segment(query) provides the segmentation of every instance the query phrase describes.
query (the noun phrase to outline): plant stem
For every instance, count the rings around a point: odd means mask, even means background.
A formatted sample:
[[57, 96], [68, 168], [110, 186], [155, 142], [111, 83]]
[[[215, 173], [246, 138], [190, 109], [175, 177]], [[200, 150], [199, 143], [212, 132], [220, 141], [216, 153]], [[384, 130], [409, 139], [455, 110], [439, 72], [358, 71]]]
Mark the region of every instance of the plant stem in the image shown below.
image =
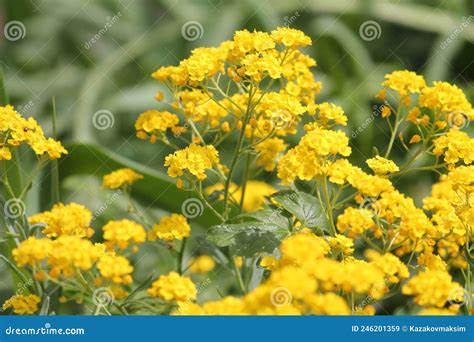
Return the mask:
[[182, 275], [183, 273], [183, 260], [185, 248], [186, 246], [187, 238], [183, 238], [180, 248], [178, 256], [177, 265], [177, 269], [179, 274]]

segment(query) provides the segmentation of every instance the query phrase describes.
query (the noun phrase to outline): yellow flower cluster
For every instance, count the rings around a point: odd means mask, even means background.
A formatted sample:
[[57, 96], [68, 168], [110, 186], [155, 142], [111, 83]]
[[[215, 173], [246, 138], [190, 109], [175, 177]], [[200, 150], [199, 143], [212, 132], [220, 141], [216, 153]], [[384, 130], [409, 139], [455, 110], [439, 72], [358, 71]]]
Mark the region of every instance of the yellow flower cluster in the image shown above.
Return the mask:
[[183, 175], [186, 170], [187, 172], [201, 181], [207, 178], [205, 173], [206, 171], [219, 163], [218, 152], [212, 145], [203, 146], [192, 144], [182, 150], [179, 150], [167, 156], [165, 160], [165, 166], [168, 167], [168, 174], [172, 177], [178, 177]]
[[72, 203], [65, 205], [60, 203], [53, 206], [51, 210], [47, 211], [31, 216], [28, 220], [30, 224], [44, 224], [45, 226], [43, 233], [50, 237], [57, 237], [65, 235], [71, 235], [81, 237], [88, 237], [92, 236], [94, 232], [90, 225], [92, 214], [87, 208], [80, 204]]
[[444, 155], [444, 160], [449, 164], [454, 164], [461, 161], [468, 165], [474, 161], [474, 139], [470, 138], [468, 134], [458, 130], [453, 129], [437, 138], [433, 142], [434, 148], [433, 153], [438, 156]]
[[14, 313], [22, 315], [29, 314], [35, 314], [38, 310], [38, 304], [40, 303], [41, 299], [37, 296], [33, 294], [28, 295], [15, 295], [4, 302], [3, 306], [3, 310], [8, 310], [6, 309], [12, 308]]
[[139, 243], [143, 243], [146, 239], [146, 234], [145, 230], [143, 226], [133, 221], [126, 219], [115, 221], [109, 221], [103, 228], [103, 237], [109, 247], [115, 245], [122, 249], [127, 248], [130, 242]]
[[189, 277], [182, 276], [175, 272], [168, 273], [170, 274], [160, 276], [159, 278], [152, 283], [152, 287], [148, 289], [148, 294], [153, 297], [157, 297], [163, 300], [168, 301], [174, 301], [179, 302], [195, 300], [197, 295], [197, 290], [195, 285]]
[[[410, 280], [402, 289], [403, 294], [414, 296], [414, 302], [420, 306], [435, 307], [441, 308], [449, 301], [455, 301], [462, 302], [464, 291], [456, 291], [457, 289], [462, 288], [460, 284], [452, 281], [452, 277], [446, 271], [436, 270], [427, 270], [429, 271], [422, 272], [410, 279]], [[460, 294], [462, 298], [455, 298]]]
[[425, 86], [425, 81], [422, 76], [418, 75], [414, 72], [406, 70], [396, 71], [389, 74], [385, 75], [385, 80], [382, 85], [396, 91], [403, 98], [410, 94], [420, 93]]
[[215, 266], [215, 262], [213, 258], [211, 256], [207, 255], [202, 255], [191, 259], [189, 262], [190, 263], [189, 270], [194, 273], [207, 273], [213, 270]]
[[0, 137], [2, 142], [0, 146], [0, 160], [11, 160], [11, 148], [18, 146], [23, 143], [27, 143], [37, 155], [48, 155], [50, 159], [56, 159], [60, 158], [62, 154], [67, 154], [66, 149], [62, 146], [60, 142], [50, 138], [46, 138], [40, 125], [31, 117], [27, 119], [23, 118], [11, 105], [0, 106]]
[[191, 228], [187, 220], [183, 215], [179, 214], [171, 214], [170, 216], [166, 216], [162, 217], [159, 223], [154, 225], [151, 231], [149, 231], [148, 238], [153, 241], [158, 238], [166, 241], [177, 240], [183, 240], [183, 238], [189, 237]]
[[351, 149], [348, 145], [348, 137], [341, 131], [334, 131], [323, 129], [317, 126], [310, 126], [307, 133], [295, 148], [289, 150], [281, 159], [278, 165], [278, 176], [284, 184], [288, 184], [292, 182], [297, 178], [304, 180], [310, 180], [319, 175], [323, 174], [326, 170], [328, 157], [338, 155], [347, 156], [351, 153]]
[[122, 188], [131, 185], [137, 181], [144, 178], [142, 175], [128, 168], [123, 168], [114, 171], [108, 174], [104, 175], [103, 180], [103, 185], [105, 188], [114, 189]]
[[149, 139], [152, 143], [156, 142], [157, 136], [160, 136], [165, 133], [168, 129], [172, 129], [178, 125], [179, 119], [176, 115], [166, 111], [149, 110], [139, 115], [137, 120], [135, 124], [135, 128], [137, 132], [137, 137], [144, 140]]
[[97, 264], [97, 268], [100, 272], [101, 275], [105, 278], [111, 279], [112, 282], [118, 284], [125, 284], [123, 285], [131, 284], [133, 280], [131, 274], [134, 269], [129, 260], [122, 256], [114, 254], [112, 251], [101, 256]]
[[385, 175], [390, 173], [394, 173], [399, 171], [399, 167], [392, 161], [385, 158], [378, 156], [373, 157], [375, 158], [371, 158], [366, 161], [366, 162], [375, 174], [380, 175]]

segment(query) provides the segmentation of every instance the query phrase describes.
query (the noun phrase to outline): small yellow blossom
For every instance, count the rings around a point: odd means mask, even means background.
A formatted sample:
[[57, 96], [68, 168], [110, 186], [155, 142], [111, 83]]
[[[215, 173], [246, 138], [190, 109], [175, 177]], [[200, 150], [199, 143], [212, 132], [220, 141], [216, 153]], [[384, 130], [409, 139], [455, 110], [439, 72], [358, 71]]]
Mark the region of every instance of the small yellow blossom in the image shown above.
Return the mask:
[[114, 171], [108, 174], [103, 176], [103, 187], [111, 189], [116, 189], [121, 188], [125, 186], [130, 186], [138, 180], [143, 179], [142, 175], [128, 168], [123, 168]]
[[160, 276], [159, 278], [152, 283], [152, 287], [147, 290], [149, 295], [153, 297], [157, 297], [164, 300], [169, 301], [173, 301], [182, 302], [186, 301], [195, 300], [197, 295], [197, 290], [195, 285], [189, 277], [181, 276], [175, 272], [168, 273], [170, 274]]
[[143, 243], [146, 239], [146, 234], [145, 230], [142, 225], [127, 219], [116, 221], [109, 221], [103, 228], [104, 233], [103, 236], [106, 241], [111, 245], [117, 245], [120, 249], [126, 249], [130, 242], [139, 243]]
[[201, 181], [207, 178], [205, 171], [212, 168], [215, 165], [219, 163], [218, 154], [217, 150], [211, 145], [203, 146], [192, 144], [183, 150], [179, 150], [167, 156], [165, 160], [165, 166], [168, 167], [168, 175], [172, 177], [178, 177], [183, 175], [185, 171], [187, 171]]
[[384, 175], [390, 173], [394, 173], [399, 171], [399, 167], [392, 161], [385, 158], [379, 156], [375, 156], [375, 157], [367, 160], [366, 162], [371, 169], [378, 175]]
[[159, 224], [155, 224], [150, 232], [148, 237], [150, 240], [154, 240], [157, 238], [165, 240], [170, 241], [174, 239], [178, 240], [182, 240], [184, 238], [189, 237], [191, 228], [187, 220], [183, 215], [179, 214], [172, 214], [169, 216], [165, 216], [161, 218]]
[[213, 258], [211, 256], [207, 255], [201, 255], [190, 260], [190, 271], [194, 273], [207, 273], [213, 270], [215, 266], [215, 262]]
[[6, 309], [12, 308], [14, 313], [22, 315], [31, 314], [35, 314], [38, 310], [38, 304], [40, 303], [41, 299], [37, 296], [33, 294], [28, 295], [15, 295], [11, 298], [7, 299], [3, 305], [3, 310], [8, 310]]

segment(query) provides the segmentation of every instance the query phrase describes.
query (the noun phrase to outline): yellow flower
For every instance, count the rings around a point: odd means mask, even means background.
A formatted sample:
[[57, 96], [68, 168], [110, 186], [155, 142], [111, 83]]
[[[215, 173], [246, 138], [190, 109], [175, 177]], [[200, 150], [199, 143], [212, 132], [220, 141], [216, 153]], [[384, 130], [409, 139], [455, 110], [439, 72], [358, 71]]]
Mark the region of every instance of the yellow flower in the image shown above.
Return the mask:
[[121, 188], [125, 186], [130, 186], [138, 180], [143, 179], [142, 175], [128, 168], [123, 168], [114, 171], [108, 174], [104, 175], [103, 180], [103, 187], [111, 189], [116, 189]]
[[63, 235], [51, 242], [51, 249], [48, 258], [48, 263], [52, 268], [50, 272], [50, 275], [55, 278], [59, 277], [61, 274], [66, 277], [74, 276], [76, 268], [86, 271], [91, 269], [99, 257], [101, 251], [88, 240], [82, 239], [77, 236], [69, 236]]
[[72, 203], [66, 205], [59, 203], [54, 205], [51, 211], [46, 211], [42, 213], [31, 216], [28, 220], [30, 224], [44, 224], [46, 225], [42, 232], [49, 237], [56, 237], [66, 235], [72, 235], [80, 237], [88, 237], [92, 236], [94, 232], [92, 228], [89, 227], [92, 217], [92, 213], [87, 208], [80, 204]]
[[411, 144], [417, 143], [421, 141], [421, 136], [417, 134], [416, 134], [412, 136], [409, 142]]
[[347, 157], [351, 152], [351, 148], [348, 145], [348, 137], [341, 131], [336, 131], [326, 130], [316, 126], [309, 127], [310, 131], [304, 136], [296, 147], [288, 151], [280, 160], [278, 166], [278, 176], [284, 184], [289, 184], [296, 178], [303, 180], [310, 180], [316, 176], [322, 174], [324, 170], [326, 158], [330, 155], [335, 155], [340, 154]]
[[398, 283], [400, 279], [405, 279], [409, 277], [408, 267], [403, 263], [397, 257], [390, 253], [381, 254], [377, 252], [372, 250], [368, 250], [365, 254], [372, 264], [378, 268], [387, 276], [390, 283]]
[[[463, 298], [451, 298], [456, 291], [456, 289], [462, 288], [460, 284], [452, 281], [451, 275], [445, 271], [437, 270], [428, 270], [418, 274], [409, 280], [402, 288], [402, 294], [415, 296], [414, 300], [415, 304], [422, 306], [436, 307], [440, 308], [443, 307], [448, 300], [458, 300]], [[461, 296], [464, 294], [461, 290]]]
[[351, 311], [345, 299], [333, 293], [327, 293], [325, 294], [310, 294], [304, 298], [304, 302], [309, 308], [312, 314], [319, 315], [350, 315]]
[[425, 82], [423, 76], [418, 75], [414, 72], [406, 70], [399, 71], [395, 71], [390, 74], [385, 75], [385, 80], [382, 85], [394, 90], [398, 92], [401, 97], [404, 97], [411, 93], [420, 93], [425, 86]]
[[417, 315], [428, 316], [449, 316], [456, 315], [456, 313], [448, 309], [432, 308], [427, 308], [420, 310], [417, 314]]
[[307, 36], [301, 31], [296, 29], [284, 27], [280, 27], [275, 30], [271, 32], [271, 36], [275, 42], [283, 45], [288, 48], [296, 48], [311, 45], [311, 38]]
[[29, 237], [20, 243], [12, 252], [13, 257], [15, 261], [19, 266], [23, 266], [28, 265], [33, 266], [38, 263], [44, 260], [51, 253], [52, 243], [51, 239], [43, 238]]
[[455, 129], [453, 129], [437, 138], [433, 142], [433, 147], [434, 145], [433, 153], [438, 156], [444, 154], [444, 160], [449, 164], [454, 164], [462, 160], [466, 164], [471, 164], [474, 160], [474, 139], [470, 138], [468, 134]]
[[[264, 182], [260, 181], [249, 181], [248, 180], [243, 203], [243, 209], [248, 212], [256, 211], [256, 210], [260, 209], [264, 202], [266, 197], [271, 195], [277, 191], [274, 187]], [[239, 187], [239, 190], [232, 195], [240, 201], [241, 194], [241, 190]]]
[[166, 111], [148, 110], [148, 111], [141, 113], [137, 120], [135, 124], [135, 128], [137, 132], [137, 137], [141, 139], [145, 139], [153, 137], [155, 135], [165, 133], [169, 129], [171, 129], [177, 126], [179, 122], [179, 119], [176, 115]]
[[46, 138], [41, 127], [34, 118], [25, 119], [10, 105], [6, 106], [0, 106], [0, 134], [4, 142], [5, 140], [9, 146], [0, 145], [0, 160], [10, 160], [11, 158], [10, 148], [24, 143], [28, 144], [37, 155], [42, 155], [47, 154], [50, 159], [55, 159], [60, 158], [62, 154], [68, 154], [67, 150], [63, 147], [61, 143], [51, 138]]
[[207, 273], [213, 270], [215, 266], [215, 262], [213, 258], [211, 256], [207, 255], [201, 255], [190, 260], [190, 266], [189, 268], [191, 272], [196, 273]]
[[373, 214], [370, 210], [366, 209], [358, 209], [351, 207], [347, 207], [344, 211], [337, 219], [337, 228], [340, 232], [344, 233], [353, 238], [355, 238], [363, 234], [367, 230], [373, 229], [375, 227], [375, 223], [372, 218]]
[[428, 108], [434, 111], [438, 111], [444, 113], [451, 113], [456, 112], [463, 113], [471, 117], [473, 109], [462, 90], [455, 85], [445, 82], [433, 82], [433, 86], [424, 88], [419, 99], [420, 105]]
[[341, 252], [346, 255], [348, 255], [352, 254], [354, 250], [354, 246], [352, 238], [348, 238], [343, 235], [337, 233], [334, 237], [330, 237], [329, 240], [329, 245], [336, 251]]
[[327, 126], [332, 119], [336, 124], [345, 126], [347, 123], [347, 118], [342, 108], [332, 103], [324, 102], [316, 106], [319, 111], [319, 119], [322, 125]]
[[187, 220], [183, 215], [179, 214], [171, 214], [170, 216], [166, 216], [162, 217], [159, 224], [155, 224], [149, 234], [148, 238], [151, 240], [155, 240], [157, 238], [168, 241], [170, 241], [174, 239], [178, 240], [182, 240], [184, 238], [189, 237], [191, 228]]
[[157, 297], [164, 300], [169, 301], [173, 301], [182, 302], [186, 301], [195, 300], [197, 295], [197, 290], [195, 285], [189, 277], [181, 276], [177, 272], [172, 272], [167, 275], [162, 275], [156, 280], [152, 283], [152, 287], [147, 290], [149, 295], [153, 297]]
[[168, 167], [168, 175], [175, 178], [183, 175], [186, 170], [192, 175], [201, 181], [207, 178], [205, 171], [212, 168], [214, 165], [219, 163], [218, 152], [212, 145], [203, 146], [192, 144], [182, 150], [179, 150], [167, 156], [165, 160], [165, 166]]
[[390, 173], [394, 173], [399, 171], [399, 167], [392, 161], [385, 158], [378, 156], [374, 156], [376, 157], [366, 160], [366, 162], [371, 169], [378, 175], [384, 175]]
[[302, 267], [311, 266], [313, 262], [317, 263], [318, 259], [322, 258], [328, 254], [330, 248], [327, 242], [322, 238], [313, 234], [313, 233], [305, 229], [283, 240], [280, 246], [280, 250], [282, 254], [279, 264], [282, 265], [296, 265]]
[[102, 276], [102, 277], [110, 279], [114, 283], [127, 285], [133, 282], [131, 275], [134, 269], [130, 264], [129, 260], [122, 256], [117, 255], [110, 252], [102, 255], [97, 263], [97, 268]]
[[259, 266], [260, 264], [260, 267], [266, 268], [270, 270], [276, 269], [276, 268], [278, 265], [278, 261], [275, 257], [271, 256], [264, 256], [260, 261]]
[[120, 248], [123, 249], [127, 248], [130, 242], [141, 243], [146, 240], [146, 234], [145, 230], [142, 225], [127, 219], [116, 221], [110, 221], [103, 227], [104, 235], [104, 239], [111, 245], [116, 245]]
[[265, 140], [256, 146], [255, 149], [258, 153], [258, 157], [256, 161], [256, 165], [259, 166], [264, 167], [265, 170], [269, 172], [273, 171], [276, 166], [277, 161], [279, 156], [281, 152], [285, 151], [287, 144], [280, 138], [275, 137]]
[[40, 303], [41, 299], [37, 296], [33, 294], [27, 295], [15, 295], [4, 302], [3, 306], [3, 310], [7, 310], [9, 308], [13, 309], [14, 313], [22, 315], [29, 314], [35, 314], [38, 310], [38, 304]]

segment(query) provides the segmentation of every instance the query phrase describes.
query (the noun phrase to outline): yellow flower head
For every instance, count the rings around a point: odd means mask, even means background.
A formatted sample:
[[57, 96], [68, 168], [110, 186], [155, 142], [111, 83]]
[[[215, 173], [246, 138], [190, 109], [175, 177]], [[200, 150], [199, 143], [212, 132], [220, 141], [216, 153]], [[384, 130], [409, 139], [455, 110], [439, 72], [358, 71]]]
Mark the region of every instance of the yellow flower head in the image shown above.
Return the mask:
[[135, 128], [137, 132], [137, 137], [141, 139], [152, 139], [154, 136], [165, 133], [169, 129], [171, 129], [177, 126], [179, 122], [179, 119], [176, 115], [166, 111], [148, 110], [148, 111], [141, 113], [137, 120], [135, 124]]
[[165, 166], [168, 167], [168, 175], [175, 178], [183, 175], [186, 170], [193, 176], [197, 177], [197, 179], [201, 181], [207, 178], [205, 171], [212, 168], [214, 164], [219, 164], [218, 151], [211, 145], [202, 146], [198, 145], [192, 144], [182, 150], [179, 150], [169, 155], [165, 159]]
[[48, 263], [52, 268], [50, 272], [50, 275], [55, 278], [59, 277], [61, 275], [67, 277], [74, 276], [76, 268], [86, 271], [91, 269], [99, 257], [100, 255], [100, 251], [91, 241], [83, 239], [77, 236], [71, 236], [63, 235], [51, 242], [51, 251], [48, 257]]
[[33, 294], [27, 295], [15, 295], [10, 298], [4, 302], [3, 306], [3, 310], [8, 310], [6, 309], [13, 308], [14, 313], [22, 315], [31, 314], [35, 314], [38, 310], [38, 304], [40, 303], [41, 299], [37, 296]]
[[28, 265], [33, 266], [47, 258], [47, 257], [51, 252], [52, 244], [52, 240], [45, 238], [28, 237], [28, 238], [20, 243], [12, 252], [13, 257], [15, 261], [19, 266], [23, 266]]
[[366, 162], [371, 169], [378, 175], [384, 175], [390, 173], [394, 173], [399, 171], [399, 167], [392, 161], [385, 158], [379, 156], [375, 156], [375, 157], [367, 160]]
[[264, 167], [265, 170], [269, 172], [273, 171], [275, 167], [281, 152], [285, 151], [287, 144], [280, 138], [275, 137], [265, 140], [256, 146], [255, 149], [258, 153], [258, 157], [256, 161], [256, 165], [259, 166]]
[[454, 164], [462, 160], [466, 165], [471, 164], [474, 160], [474, 139], [470, 138], [468, 134], [456, 129], [452, 129], [434, 140], [433, 143], [434, 147], [433, 152], [435, 155], [439, 156], [444, 154], [444, 160], [449, 164]]
[[163, 300], [170, 301], [174, 301], [181, 302], [195, 300], [197, 295], [197, 290], [195, 285], [189, 277], [181, 276], [177, 272], [172, 272], [167, 275], [160, 276], [157, 280], [152, 283], [152, 287], [148, 289], [148, 294], [153, 297], [157, 297]]
[[345, 236], [341, 234], [337, 234], [333, 237], [329, 237], [329, 244], [334, 250], [338, 252], [342, 252], [343, 254], [348, 255], [352, 254], [354, 250], [354, 244], [352, 239]]
[[133, 280], [131, 274], [134, 269], [131, 265], [128, 259], [122, 256], [117, 255], [114, 253], [109, 252], [102, 255], [97, 263], [97, 267], [102, 277], [110, 279], [113, 283], [118, 284], [122, 284], [126, 285], [131, 284]]
[[420, 96], [419, 101], [421, 105], [434, 111], [439, 111], [445, 113], [459, 112], [469, 116], [473, 115], [472, 111], [473, 111], [472, 107], [462, 90], [455, 85], [445, 82], [441, 82], [433, 82], [433, 86], [424, 88]]
[[43, 229], [43, 233], [50, 237], [56, 237], [66, 235], [72, 235], [80, 237], [88, 237], [92, 236], [94, 232], [92, 228], [89, 227], [92, 217], [92, 213], [87, 208], [80, 204], [72, 203], [65, 205], [60, 203], [54, 205], [50, 211], [46, 211], [42, 213], [31, 216], [28, 220], [30, 224], [44, 224], [47, 226]]
[[130, 242], [139, 243], [143, 243], [146, 239], [146, 234], [145, 230], [143, 226], [133, 221], [126, 219], [116, 221], [110, 221], [103, 227], [104, 235], [104, 239], [111, 245], [116, 245], [120, 248], [123, 249], [127, 248]]
[[0, 134], [4, 142], [5, 140], [9, 146], [0, 145], [0, 160], [11, 160], [11, 155], [9, 147], [17, 146], [23, 143], [28, 144], [37, 155], [42, 155], [47, 154], [51, 160], [60, 158], [62, 154], [68, 154], [67, 150], [63, 147], [61, 143], [51, 138], [46, 138], [41, 127], [34, 118], [25, 119], [10, 105], [6, 106], [0, 106]]
[[319, 111], [319, 120], [322, 125], [327, 126], [332, 120], [336, 124], [345, 126], [347, 123], [347, 118], [342, 108], [332, 103], [324, 102], [316, 106]]
[[302, 31], [296, 29], [284, 27], [280, 27], [275, 30], [271, 32], [271, 36], [275, 42], [283, 45], [288, 48], [296, 48], [311, 45], [312, 42], [310, 37], [306, 36]]
[[[450, 298], [456, 291], [456, 289], [462, 288], [460, 284], [452, 281], [452, 277], [448, 272], [440, 270], [429, 270], [420, 273], [409, 280], [402, 288], [402, 294], [414, 296], [414, 302], [418, 305], [422, 306], [435, 307], [439, 308], [443, 307], [448, 300], [458, 300], [463, 298]], [[463, 295], [462, 290], [460, 295]]]
[[103, 176], [103, 187], [111, 189], [116, 189], [121, 188], [125, 186], [130, 186], [138, 180], [143, 179], [142, 175], [129, 168], [123, 168], [112, 172], [108, 174]]
[[213, 258], [211, 256], [207, 255], [201, 255], [190, 260], [190, 266], [189, 268], [191, 272], [196, 273], [207, 273], [213, 270], [215, 266], [215, 262]]
[[425, 86], [425, 82], [423, 76], [418, 75], [414, 72], [406, 70], [399, 71], [395, 71], [389, 74], [385, 75], [385, 80], [382, 85], [394, 90], [398, 92], [401, 97], [404, 97], [411, 93], [420, 93]]
[[154, 224], [152, 231], [150, 231], [148, 236], [150, 240], [154, 240], [157, 238], [168, 241], [170, 241], [174, 239], [181, 240], [186, 237], [189, 237], [191, 228], [187, 220], [183, 215], [179, 214], [172, 214], [169, 216], [165, 216], [161, 219], [159, 224]]

